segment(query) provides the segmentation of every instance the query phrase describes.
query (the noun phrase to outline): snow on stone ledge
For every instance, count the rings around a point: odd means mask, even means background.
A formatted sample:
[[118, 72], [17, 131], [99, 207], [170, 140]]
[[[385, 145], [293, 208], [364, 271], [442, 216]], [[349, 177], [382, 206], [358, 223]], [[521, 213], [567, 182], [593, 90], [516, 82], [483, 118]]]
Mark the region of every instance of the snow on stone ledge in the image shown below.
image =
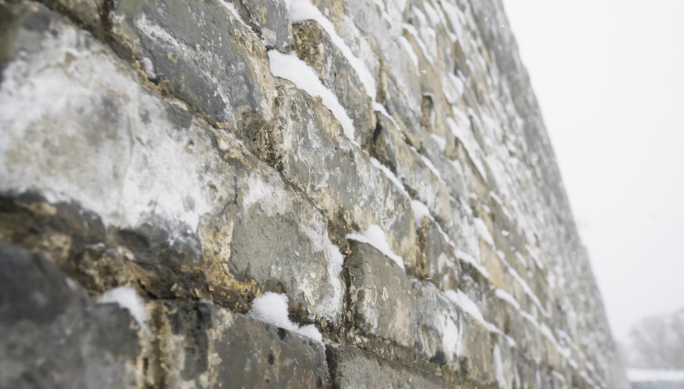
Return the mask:
[[405, 269], [403, 258], [392, 251], [386, 241], [385, 234], [379, 226], [374, 224], [369, 226], [365, 233], [363, 235], [359, 234], [347, 234], [346, 238], [348, 239], [355, 240], [362, 243], [366, 243], [371, 245], [380, 251], [385, 255], [396, 262], [401, 269]]
[[140, 327], [146, 330], [149, 328], [146, 326], [147, 314], [144, 302], [141, 297], [137, 294], [136, 290], [130, 287], [120, 286], [105, 292], [99, 298], [97, 302], [102, 304], [109, 303], [114, 303], [118, 304], [120, 308], [128, 310]]
[[674, 382], [684, 382], [684, 370], [649, 369], [628, 368], [626, 372], [630, 382], [661, 382], [665, 381]]
[[298, 88], [303, 90], [313, 97], [321, 97], [323, 103], [333, 114], [343, 127], [344, 135], [357, 145], [354, 135], [353, 121], [339, 102], [338, 98], [328, 89], [323, 85], [314, 71], [303, 61], [296, 57], [293, 53], [287, 54], [283, 54], [275, 50], [270, 50], [268, 54], [270, 61], [270, 69], [273, 75], [279, 77], [286, 79], [294, 83]]
[[309, 325], [299, 326], [289, 320], [288, 311], [288, 296], [272, 292], [267, 292], [253, 300], [251, 311], [247, 315], [256, 319], [308, 337], [322, 343], [322, 335], [314, 325]]
[[370, 160], [373, 165], [378, 169], [382, 171], [388, 179], [394, 183], [395, 185], [406, 197], [410, 199], [410, 195], [408, 193], [405, 189], [401, 181], [393, 174], [391, 170], [380, 162], [375, 158], [371, 156]]
[[325, 17], [317, 7], [312, 4], [309, 0], [290, 0], [288, 5], [291, 22], [294, 23], [304, 20], [314, 20], [319, 23], [328, 34], [333, 42], [350, 64], [355, 71], [366, 90], [367, 95], [374, 101], [376, 96], [376, 87], [374, 78], [363, 62], [353, 54], [350, 48], [338, 34], [332, 22]]

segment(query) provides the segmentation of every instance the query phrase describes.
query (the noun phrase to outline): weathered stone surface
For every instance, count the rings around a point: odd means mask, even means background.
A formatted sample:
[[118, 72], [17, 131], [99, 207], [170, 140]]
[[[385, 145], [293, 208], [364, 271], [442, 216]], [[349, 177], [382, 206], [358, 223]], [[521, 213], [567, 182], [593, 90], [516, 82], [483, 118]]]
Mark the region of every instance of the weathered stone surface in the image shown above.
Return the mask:
[[106, 32], [104, 31], [103, 15], [106, 15], [107, 10], [105, 0], [42, 0], [47, 6], [57, 11], [65, 14], [72, 19], [92, 31], [98, 35], [102, 35]]
[[[36, 250], [47, 242], [63, 257], [68, 256], [73, 272], [84, 274], [91, 285], [99, 288], [140, 282], [158, 298], [196, 298], [211, 297], [242, 312], [249, 309], [249, 300], [266, 289], [288, 294], [301, 320], [312, 320], [318, 315], [333, 320], [339, 316], [342, 291], [339, 277], [331, 261], [333, 247], [327, 236], [327, 219], [309, 201], [283, 181], [277, 172], [255, 158], [234, 138], [193, 118], [187, 111], [160, 99], [137, 83], [135, 73], [115, 58], [109, 50], [43, 7], [7, 6], [22, 15], [11, 33], [19, 37], [13, 53], [8, 53], [0, 91], [0, 120], [3, 163], [0, 167], [0, 190], [9, 200], [31, 191], [43, 199], [28, 202], [29, 212], [43, 218], [68, 219], [74, 211], [58, 211], [70, 205], [85, 218], [73, 226], [78, 227], [90, 220], [107, 228], [71, 252], [72, 231], [66, 230], [55, 236], [55, 229], [24, 230], [30, 235], [10, 231], [6, 225], [2, 236], [11, 241], [20, 240]], [[19, 200], [9, 211], [19, 223], [25, 201]], [[37, 27], [29, 23], [36, 18], [47, 21]], [[19, 120], [12, 113], [17, 111], [28, 113]], [[108, 278], [112, 272], [117, 276], [102, 282], [97, 278]], [[95, 237], [103, 240], [91, 244]]]
[[344, 136], [340, 125], [319, 99], [314, 99], [285, 80], [278, 80], [278, 97], [273, 124], [268, 134], [263, 134], [265, 146], [260, 154], [297, 186], [302, 189], [327, 212], [328, 218], [334, 221], [344, 232], [358, 231], [363, 232], [372, 224], [377, 224], [385, 231], [389, 245], [396, 253], [409, 259], [416, 254], [416, 234], [411, 212], [410, 199], [380, 169], [375, 166], [365, 153]]
[[378, 114], [378, 122], [373, 135], [373, 155], [392, 170], [407, 188], [412, 197], [426, 205], [434, 216], [444, 221], [450, 220], [452, 211], [449, 197], [450, 195], [445, 182], [430, 169], [416, 149], [406, 144], [405, 138], [390, 119], [383, 115]]
[[156, 330], [159, 334], [159, 360], [163, 376], [161, 383], [163, 387], [178, 388], [192, 387], [265, 388], [328, 388], [328, 377], [324, 345], [309, 338], [218, 307], [209, 302], [183, 302], [161, 301], [155, 303]]
[[467, 381], [476, 382], [482, 384], [493, 384], [495, 380], [493, 367], [492, 354], [494, 347], [492, 336], [488, 330], [480, 323], [469, 316], [465, 316], [461, 323], [462, 338], [464, 342], [463, 347], [463, 352], [460, 363], [461, 371]]
[[[66, 340], [65, 360], [76, 360], [74, 370], [57, 376], [43, 366], [17, 365], [3, 354], [0, 363], [13, 369], [12, 380], [28, 379], [36, 370], [42, 387], [91, 387], [88, 374], [103, 366], [98, 358], [78, 359], [99, 347], [102, 327], [117, 325], [111, 333], [123, 347], [135, 341], [139, 348], [113, 362], [101, 376], [125, 380], [120, 386], [174, 387], [389, 386], [492, 388], [625, 387], [623, 377], [590, 265], [576, 230], [543, 122], [509, 28], [500, 1], [436, 0], [389, 1], [355, 0], [283, 0], [44, 1], [12, 0], [0, 4], [0, 240], [41, 253], [94, 298], [113, 287], [128, 286], [143, 292], [153, 315], [149, 334], [81, 296], [78, 304], [59, 305], [60, 315], [72, 315], [94, 343]], [[283, 79], [273, 77], [266, 50], [291, 51], [310, 66], [354, 121], [360, 146], [342, 135], [341, 124], [323, 103]], [[278, 308], [281, 318], [258, 317], [276, 322], [313, 323], [329, 346], [326, 365], [319, 345], [240, 315], [252, 309], [252, 300], [265, 292], [284, 293], [290, 306]], [[364, 234], [375, 246], [401, 255], [405, 270], [371, 246], [347, 240], [347, 233]], [[22, 340], [26, 350], [63, 330], [54, 323]], [[355, 70], [365, 66], [371, 77], [362, 79], [385, 109], [370, 101]], [[289, 11], [299, 20], [317, 6], [319, 21], [304, 20], [291, 27]], [[21, 309], [10, 304], [9, 320], [16, 320]], [[335, 26], [322, 32], [320, 16]], [[102, 355], [117, 345], [107, 337]], [[287, 79], [287, 66], [277, 73]]]
[[331, 366], [333, 384], [335, 388], [404, 388], [429, 389], [446, 387], [443, 378], [427, 372], [422, 372], [400, 364], [379, 359], [368, 353], [353, 347], [342, 347], [328, 346], [326, 351], [328, 358], [328, 362]]
[[[398, 85], [402, 80], [397, 80], [388, 70], [380, 75], [381, 83], [381, 87], [378, 92], [379, 96], [378, 100], [392, 117], [400, 128], [401, 132], [406, 138], [407, 143], [415, 147], [420, 147], [422, 140], [419, 130], [421, 116], [419, 94], [406, 96], [405, 89], [401, 89]], [[387, 64], [383, 69], [387, 68], [391, 65]], [[419, 92], [419, 86], [417, 86], [417, 92]]]
[[121, 45], [132, 52], [149, 79], [163, 86], [167, 85], [171, 92], [218, 122], [253, 121], [250, 115], [255, 112], [262, 116], [262, 121], [269, 118], [274, 91], [265, 48], [253, 32], [238, 19], [228, 8], [231, 4], [217, 0], [187, 1], [183, 0], [145, 1], [124, 0], [113, 3], [112, 15], [114, 35]]
[[360, 140], [363, 146], [369, 142], [375, 127], [375, 113], [372, 106], [372, 100], [367, 94], [365, 87], [354, 69], [331, 39], [327, 32], [314, 20], [304, 20], [293, 25], [293, 47], [299, 57], [314, 69], [322, 83], [334, 93], [353, 121], [355, 132], [355, 138]]
[[415, 290], [417, 295], [416, 300], [417, 317], [416, 332], [416, 350], [418, 355], [425, 360], [438, 365], [447, 365], [448, 370], [460, 370], [459, 359], [464, 353], [464, 344], [462, 328], [465, 324], [461, 324], [463, 313], [457, 309], [455, 304], [448, 300], [436, 287], [429, 283], [416, 284]]
[[276, 49], [283, 52], [288, 52], [292, 38], [290, 20], [287, 8], [287, 3], [282, 0], [242, 0], [236, 3], [236, 4], [245, 15], [245, 19], [258, 35], [267, 49]]
[[413, 347], [415, 340], [416, 310], [416, 295], [411, 289], [411, 284], [404, 272], [395, 262], [368, 244], [351, 241], [349, 243], [351, 252], [345, 263], [345, 271], [349, 280], [350, 307], [353, 313], [354, 325], [364, 333], [370, 335], [393, 341], [404, 347]]
[[442, 290], [457, 289], [461, 275], [461, 269], [460, 262], [455, 254], [454, 248], [451, 241], [436, 221], [425, 215], [423, 220], [417, 222], [420, 250], [419, 260], [414, 264], [407, 264], [407, 271], [418, 279], [427, 279]]
[[117, 304], [93, 304], [77, 287], [75, 282], [69, 279], [41, 255], [0, 242], [0, 360], [0, 388], [138, 388], [144, 385], [144, 350], [148, 345], [145, 334], [127, 310], [123, 310]]

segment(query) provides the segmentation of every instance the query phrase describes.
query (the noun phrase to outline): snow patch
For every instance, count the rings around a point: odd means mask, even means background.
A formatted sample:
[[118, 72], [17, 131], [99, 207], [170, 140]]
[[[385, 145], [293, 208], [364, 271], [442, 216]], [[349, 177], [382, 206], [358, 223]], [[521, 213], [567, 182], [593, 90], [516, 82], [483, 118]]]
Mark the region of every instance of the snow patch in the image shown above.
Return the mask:
[[377, 168], [381, 170], [390, 181], [392, 181], [395, 185], [406, 197], [410, 199], [410, 197], [408, 193], [401, 182], [393, 173], [390, 169], [383, 165], [383, 164], [373, 157], [370, 158], [372, 164]]
[[241, 24], [254, 34], [254, 32], [250, 26], [246, 23], [244, 21], [240, 15], [239, 14], [234, 4], [226, 1], [224, 0], [219, 0], [219, 1], [225, 8], [229, 10], [233, 17], [238, 20]]
[[422, 222], [425, 216], [427, 216], [432, 220], [429, 209], [421, 202], [416, 200], [411, 200], [411, 206], [414, 216], [416, 227], [419, 228], [422, 226]]
[[489, 279], [489, 277], [486, 269], [481, 265], [480, 265], [479, 261], [469, 254], [460, 250], [456, 250], [455, 253], [456, 257], [468, 263], [479, 271], [485, 278]]
[[314, 325], [308, 325], [300, 326], [290, 321], [288, 311], [288, 296], [272, 292], [267, 292], [263, 295], [258, 297], [253, 301], [251, 309], [247, 315], [258, 320], [301, 334], [322, 343], [322, 335]]
[[466, 294], [459, 289], [458, 291], [449, 290], [445, 292], [446, 296], [454, 303], [459, 306], [462, 310], [468, 314], [474, 319], [479, 322], [489, 330], [490, 332], [501, 333], [501, 332], [497, 327], [485, 320], [478, 307]]
[[430, 134], [431, 138], [436, 142], [438, 147], [441, 152], [444, 152], [446, 148], [446, 144], [447, 142], [445, 137], [434, 134]]
[[[270, 61], [270, 68], [273, 75], [292, 81], [298, 88], [305, 91], [314, 97], [321, 97], [324, 105], [331, 110], [333, 114], [341, 124], [343, 128], [344, 135], [352, 141], [355, 145], [359, 146], [355, 139], [353, 121], [339, 102], [337, 96], [324, 86], [319, 79], [312, 68], [308, 66], [305, 62], [296, 57], [295, 53], [283, 54], [276, 50], [270, 50], [268, 54]], [[294, 0], [300, 2], [305, 0]]]
[[503, 371], [503, 364], [501, 358], [501, 351], [499, 345], [495, 344], [493, 349], [492, 358], [494, 372], [495, 378], [499, 386], [499, 388], [503, 389], [508, 387]]
[[291, 0], [289, 7], [289, 11], [291, 22], [294, 23], [305, 20], [314, 20], [320, 24], [330, 37], [332, 42], [336, 45], [355, 71], [366, 90], [367, 95], [375, 102], [376, 90], [375, 79], [362, 61], [354, 55], [350, 48], [338, 34], [334, 26], [321, 12], [321, 11], [308, 0]]
[[114, 303], [118, 304], [120, 308], [128, 310], [141, 328], [148, 330], [146, 322], [147, 318], [147, 314], [144, 302], [135, 289], [130, 287], [120, 286], [105, 292], [98, 298], [97, 303], [103, 304], [108, 303]]
[[495, 291], [495, 295], [499, 298], [507, 302], [517, 309], [516, 310], [520, 311], [521, 308], [519, 304], [512, 295], [501, 289], [497, 288]]
[[404, 49], [405, 49], [410, 58], [414, 65], [417, 73], [420, 75], [419, 64], [419, 60], [409, 41], [403, 36], [401, 36], [400, 38], [399, 36], [399, 41]]
[[396, 254], [392, 251], [387, 243], [384, 231], [377, 225], [374, 224], [369, 226], [365, 233], [363, 235], [357, 234], [348, 234], [345, 238], [355, 240], [362, 243], [366, 243], [371, 245], [380, 251], [385, 255], [396, 262], [401, 269], [405, 269], [402, 257]]
[[404, 23], [403, 27], [408, 33], [412, 35], [423, 52], [424, 55], [431, 65], [436, 69], [435, 63], [433, 58], [429, 52], [425, 43], [420, 37], [417, 31], [414, 26], [410, 24]]
[[482, 219], [478, 218], [474, 218], [474, 223], [477, 233], [488, 243], [493, 247], [495, 247], [493, 238], [492, 237], [486, 225]]

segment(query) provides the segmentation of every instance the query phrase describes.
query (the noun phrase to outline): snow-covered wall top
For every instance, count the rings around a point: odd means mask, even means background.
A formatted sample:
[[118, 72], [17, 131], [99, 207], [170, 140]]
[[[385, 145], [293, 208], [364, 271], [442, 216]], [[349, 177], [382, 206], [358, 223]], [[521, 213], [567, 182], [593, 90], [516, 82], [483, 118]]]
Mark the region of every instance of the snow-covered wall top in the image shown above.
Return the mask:
[[0, 277], [0, 387], [126, 387], [309, 387], [628, 388], [586, 252], [580, 241], [540, 111], [499, 0], [114, 0], [0, 1], [0, 265], [6, 270]]

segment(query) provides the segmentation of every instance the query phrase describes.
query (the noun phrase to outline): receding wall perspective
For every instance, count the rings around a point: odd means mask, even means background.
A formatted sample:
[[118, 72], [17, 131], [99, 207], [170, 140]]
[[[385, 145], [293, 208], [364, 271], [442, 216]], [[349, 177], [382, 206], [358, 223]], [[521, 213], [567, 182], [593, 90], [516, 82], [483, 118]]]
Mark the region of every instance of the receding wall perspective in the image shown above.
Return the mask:
[[543, 120], [500, 0], [117, 0], [45, 0], [41, 2], [0, 0], [0, 388], [608, 388], [628, 388], [586, 252], [580, 241]]

